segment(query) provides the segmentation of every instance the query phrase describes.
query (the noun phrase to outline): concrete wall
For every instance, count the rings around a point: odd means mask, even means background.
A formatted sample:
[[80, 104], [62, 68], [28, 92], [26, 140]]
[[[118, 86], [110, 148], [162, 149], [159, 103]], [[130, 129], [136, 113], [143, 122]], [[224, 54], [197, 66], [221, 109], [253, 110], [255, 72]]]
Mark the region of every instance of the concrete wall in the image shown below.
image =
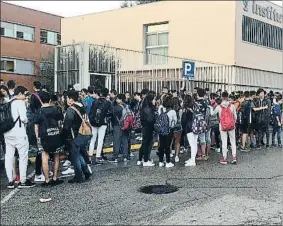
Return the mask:
[[[270, 24], [282, 28], [283, 24], [283, 19], [281, 16], [281, 22], [275, 21], [259, 15], [253, 13], [253, 1], [249, 1], [247, 11], [244, 10], [244, 6], [243, 1], [236, 1], [236, 37], [235, 60], [236, 65], [250, 68], [254, 68], [269, 71], [282, 73], [283, 57], [282, 50], [269, 49], [269, 48], [249, 43], [243, 42], [242, 39], [242, 14], [250, 17]], [[270, 2], [266, 1], [255, 1], [256, 4], [262, 6], [267, 7], [271, 7], [276, 10], [276, 12], [282, 15], [282, 8]]]
[[50, 52], [53, 53], [55, 47], [50, 45], [40, 44], [40, 29], [44, 29], [53, 31], [60, 32], [61, 24], [61, 17], [46, 13], [22, 7], [7, 3], [1, 2], [1, 21], [12, 22], [31, 26], [35, 28], [35, 41], [27, 41], [14, 38], [1, 37], [1, 56], [32, 60], [35, 62], [35, 72], [33, 76], [29, 75], [21, 75], [13, 73], [1, 73], [1, 78], [6, 82], [11, 79], [15, 80], [18, 85], [23, 85], [30, 89], [32, 88], [32, 81], [38, 80], [40, 59], [46, 57]]
[[[138, 6], [131, 8], [127, 8], [104, 12], [62, 19], [61, 31], [62, 35], [62, 44], [71, 44], [75, 42], [87, 42], [95, 44], [108, 44], [115, 47], [143, 51], [144, 43], [143, 25], [162, 22], [169, 21], [169, 55], [179, 57], [230, 65], [234, 64], [235, 22], [235, 1], [165, 1], [155, 3]], [[143, 57], [139, 57], [139, 65], [143, 64]], [[181, 67], [179, 60], [176, 67]], [[168, 67], [170, 67], [170, 61]]]

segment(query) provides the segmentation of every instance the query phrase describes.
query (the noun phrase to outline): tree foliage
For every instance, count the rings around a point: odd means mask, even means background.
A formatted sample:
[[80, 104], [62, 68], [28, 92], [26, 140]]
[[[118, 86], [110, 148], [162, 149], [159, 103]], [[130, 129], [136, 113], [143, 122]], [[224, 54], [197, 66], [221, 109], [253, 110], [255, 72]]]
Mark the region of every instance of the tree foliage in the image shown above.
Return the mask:
[[125, 1], [121, 4], [121, 8], [132, 7], [138, 5], [146, 4], [156, 2], [161, 1], [163, 0], [146, 0], [142, 1]]

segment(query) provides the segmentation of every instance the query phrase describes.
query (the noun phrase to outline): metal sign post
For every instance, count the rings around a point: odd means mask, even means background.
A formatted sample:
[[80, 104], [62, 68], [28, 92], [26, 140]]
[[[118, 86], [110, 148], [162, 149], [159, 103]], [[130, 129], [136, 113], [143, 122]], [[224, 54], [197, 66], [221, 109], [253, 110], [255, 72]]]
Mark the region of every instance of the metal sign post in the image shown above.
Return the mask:
[[188, 80], [189, 82], [189, 87], [188, 87], [191, 92], [193, 92], [193, 87], [195, 71], [195, 62], [189, 61], [183, 61], [182, 64], [182, 68], [183, 72], [182, 76], [183, 78]]

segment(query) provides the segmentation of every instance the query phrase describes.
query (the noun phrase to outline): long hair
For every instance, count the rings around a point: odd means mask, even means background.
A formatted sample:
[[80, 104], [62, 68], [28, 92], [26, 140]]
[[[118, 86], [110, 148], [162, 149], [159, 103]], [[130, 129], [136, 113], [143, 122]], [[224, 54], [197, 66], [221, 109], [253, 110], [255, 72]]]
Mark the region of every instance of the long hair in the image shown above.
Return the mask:
[[152, 103], [152, 102], [155, 97], [152, 95], [147, 95], [144, 100], [143, 102], [143, 106], [141, 107], [145, 107], [143, 108], [148, 107], [153, 108], [154, 107]]
[[180, 110], [181, 106], [180, 101], [178, 97], [174, 97], [172, 98], [173, 110], [178, 111]]
[[187, 109], [193, 109], [194, 107], [194, 100], [192, 96], [190, 95], [186, 95], [184, 98], [184, 107], [185, 111]]

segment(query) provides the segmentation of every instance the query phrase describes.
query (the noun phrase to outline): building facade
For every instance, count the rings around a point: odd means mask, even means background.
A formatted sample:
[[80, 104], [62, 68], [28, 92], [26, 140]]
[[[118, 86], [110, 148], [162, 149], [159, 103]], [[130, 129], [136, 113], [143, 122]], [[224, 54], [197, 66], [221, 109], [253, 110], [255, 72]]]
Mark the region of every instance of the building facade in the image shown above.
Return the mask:
[[[268, 89], [283, 90], [282, 63], [282, 27], [283, 21], [282, 8], [267, 1], [162, 1], [133, 7], [61, 19], [62, 45], [71, 45], [84, 42], [90, 43], [89, 49], [84, 51], [83, 55], [89, 54], [88, 73], [108, 73], [120, 75], [119, 80], [115, 87], [126, 84], [122, 90], [137, 86], [140, 90], [143, 86], [160, 87], [157, 81], [163, 82], [173, 80], [177, 82], [168, 84], [174, 88], [181, 88], [183, 82], [182, 77], [182, 60], [193, 60], [196, 64], [196, 82], [201, 82], [214, 89], [217, 87], [233, 89], [252, 89], [260, 86]], [[103, 64], [99, 57], [93, 58], [93, 53], [102, 46], [108, 50], [107, 56], [115, 56], [115, 71], [111, 70], [111, 66], [106, 70], [102, 71], [97, 67], [96, 71], [92, 71], [91, 63], [99, 65]], [[87, 73], [77, 77], [89, 77], [85, 80], [92, 80]], [[115, 49], [106, 46], [116, 47]]]
[[1, 78], [6, 82], [9, 80], [14, 80], [17, 85], [22, 85], [31, 90], [33, 81], [37, 80], [41, 80], [45, 69], [54, 62], [54, 54], [55, 46], [61, 44], [61, 17], [43, 12], [7, 3], [1, 1]]

